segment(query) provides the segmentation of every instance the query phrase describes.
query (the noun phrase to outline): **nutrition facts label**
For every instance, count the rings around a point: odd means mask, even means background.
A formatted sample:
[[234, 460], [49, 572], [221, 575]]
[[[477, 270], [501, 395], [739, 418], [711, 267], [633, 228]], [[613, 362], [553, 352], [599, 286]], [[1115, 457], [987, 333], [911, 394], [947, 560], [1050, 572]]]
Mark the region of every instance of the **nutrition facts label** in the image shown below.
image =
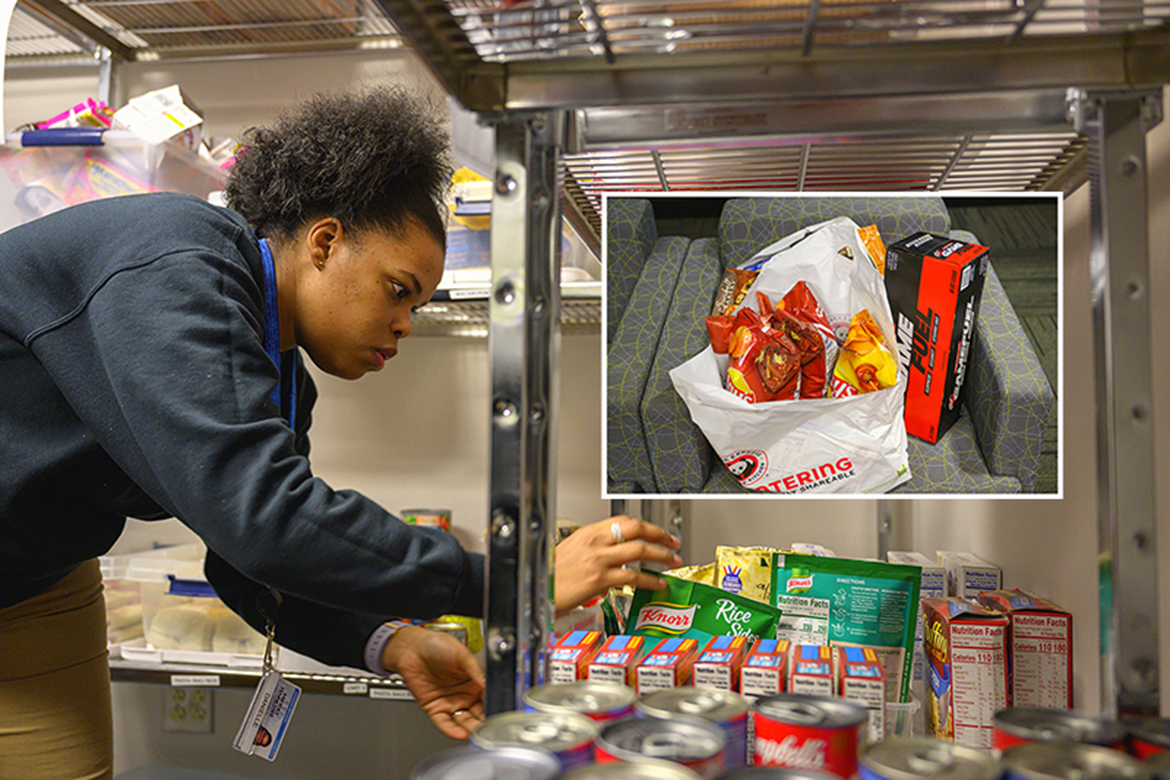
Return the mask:
[[829, 600], [804, 596], [778, 595], [776, 599], [778, 607], [782, 613], [775, 638], [788, 640], [794, 644], [804, 644], [823, 645], [828, 644]]
[[950, 637], [954, 731], [955, 741], [966, 746], [990, 749], [993, 745], [993, 732], [992, 719], [995, 712], [1007, 706], [1006, 625], [952, 624]]
[[1071, 664], [1070, 642], [1071, 632], [1071, 618], [1067, 615], [1018, 615], [1013, 616], [1013, 701], [1018, 706], [1054, 708], [1067, 708], [1071, 706], [1069, 681]]

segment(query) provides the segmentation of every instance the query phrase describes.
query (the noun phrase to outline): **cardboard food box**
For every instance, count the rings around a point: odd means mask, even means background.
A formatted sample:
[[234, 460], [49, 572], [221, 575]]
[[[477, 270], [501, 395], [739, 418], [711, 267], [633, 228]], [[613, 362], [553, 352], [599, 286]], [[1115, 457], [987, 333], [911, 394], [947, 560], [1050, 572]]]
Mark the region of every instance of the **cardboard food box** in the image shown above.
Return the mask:
[[925, 649], [929, 665], [928, 672], [926, 727], [929, 734], [967, 746], [990, 750], [993, 746], [993, 714], [1008, 706], [1007, 617], [963, 598], [923, 598], [925, 625]]
[[737, 692], [743, 663], [750, 646], [748, 638], [740, 636], [720, 636], [712, 638], [695, 660], [692, 673], [694, 687]]
[[813, 695], [830, 696], [834, 693], [833, 653], [828, 645], [793, 644], [790, 650], [788, 692]]
[[587, 679], [589, 661], [593, 658], [602, 642], [602, 634], [598, 631], [576, 630], [563, 636], [549, 649], [548, 678], [551, 683], [566, 683]]
[[614, 635], [607, 638], [587, 665], [587, 680], [613, 682], [631, 687], [635, 685], [634, 672], [635, 666], [647, 640], [644, 636]]
[[697, 640], [692, 638], [676, 638], [663, 639], [657, 646], [643, 657], [636, 667], [636, 688], [639, 695], [681, 686], [689, 684], [693, 665], [699, 649]]
[[977, 602], [980, 593], [991, 590], [998, 590], [1002, 588], [1002, 570], [996, 565], [968, 552], [946, 551], [937, 551], [938, 563], [946, 570], [947, 588], [947, 596], [966, 598]]
[[1012, 706], [1069, 709], [1073, 707], [1072, 615], [1052, 602], [1016, 589], [984, 592], [979, 597], [980, 605], [1009, 616], [1009, 641], [1010, 702]]
[[885, 284], [896, 326], [899, 357], [908, 379], [904, 417], [907, 433], [934, 444], [959, 417], [967, 364], [989, 260], [987, 248], [919, 231], [889, 246], [886, 257]]
[[784, 693], [787, 689], [786, 669], [790, 642], [782, 639], [758, 639], [755, 643], [745, 659], [740, 676], [740, 694], [752, 701], [758, 697], [764, 697]]
[[836, 672], [835, 694], [866, 708], [868, 714], [867, 737], [872, 743], [885, 738], [885, 721], [886, 689], [884, 669], [878, 656], [871, 648], [842, 646], [835, 648], [836, 660], [835, 668]]

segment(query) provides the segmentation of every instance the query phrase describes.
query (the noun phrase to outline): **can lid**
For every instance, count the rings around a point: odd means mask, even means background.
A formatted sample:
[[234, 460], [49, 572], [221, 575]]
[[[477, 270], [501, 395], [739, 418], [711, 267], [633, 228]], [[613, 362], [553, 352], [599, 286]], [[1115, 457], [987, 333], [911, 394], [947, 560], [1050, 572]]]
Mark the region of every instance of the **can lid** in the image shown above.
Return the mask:
[[723, 722], [745, 716], [750, 706], [745, 698], [731, 691], [705, 689], [692, 686], [680, 686], [647, 694], [638, 703], [638, 708], [647, 715], [654, 717], [671, 717], [677, 714], [693, 715], [715, 722]]
[[1146, 768], [1135, 759], [1116, 750], [1095, 745], [1043, 742], [1031, 742], [1017, 745], [1003, 752], [1001, 767], [1012, 780], [1062, 780], [1069, 777], [1075, 777], [1079, 780], [1148, 780], [1150, 775]]
[[786, 723], [806, 726], [845, 727], [858, 725], [868, 720], [868, 713], [865, 708], [857, 704], [839, 698], [788, 693], [760, 698], [754, 704], [755, 710], [766, 717]]
[[727, 736], [721, 728], [703, 719], [691, 716], [677, 715], [669, 719], [631, 717], [612, 722], [602, 728], [596, 744], [611, 755], [621, 759], [642, 757], [663, 759], [682, 762], [708, 759], [726, 749]]
[[560, 772], [560, 762], [552, 753], [536, 749], [513, 747], [485, 750], [470, 746], [463, 746], [438, 753], [415, 766], [410, 776], [410, 780], [466, 780], [471, 777], [480, 780], [553, 780]]
[[1000, 776], [1000, 770], [989, 754], [979, 750], [936, 739], [920, 737], [890, 739], [868, 745], [860, 756], [860, 764], [886, 780], [918, 780], [922, 778], [942, 778], [946, 780], [994, 780]]
[[529, 711], [525, 712], [506, 712], [488, 717], [475, 731], [471, 737], [473, 743], [485, 748], [494, 748], [506, 746], [533, 747], [547, 749], [556, 752], [590, 743], [596, 738], [598, 731], [594, 721], [583, 715]]
[[524, 703], [530, 707], [544, 711], [557, 711], [587, 713], [605, 713], [623, 709], [632, 708], [637, 698], [635, 690], [619, 683], [585, 680], [579, 680], [574, 682], [554, 685], [543, 685], [532, 688], [524, 693]]
[[1032, 741], [1084, 743], [1111, 747], [1125, 739], [1125, 728], [1121, 723], [1061, 710], [1031, 707], [1011, 707], [994, 713], [993, 720], [995, 727], [1006, 734], [1023, 737]]
[[625, 763], [593, 764], [579, 767], [561, 776], [560, 780], [700, 780], [700, 775], [689, 768], [677, 763], [656, 759], [641, 759], [635, 762]]

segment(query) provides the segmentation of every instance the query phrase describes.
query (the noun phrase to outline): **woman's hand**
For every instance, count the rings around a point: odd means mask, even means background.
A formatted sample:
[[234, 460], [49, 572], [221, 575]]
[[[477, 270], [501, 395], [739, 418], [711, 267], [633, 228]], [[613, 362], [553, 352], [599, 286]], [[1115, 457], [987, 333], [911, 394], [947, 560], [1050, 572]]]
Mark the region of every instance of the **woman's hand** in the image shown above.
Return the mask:
[[660, 590], [666, 587], [665, 582], [651, 573], [622, 568], [626, 563], [641, 562], [659, 564], [667, 568], [681, 566], [682, 560], [672, 551], [680, 548], [680, 541], [656, 525], [621, 515], [577, 529], [557, 546], [555, 552], [555, 596], [557, 613], [566, 612], [605, 592], [610, 588], [628, 585], [638, 588]]
[[384, 648], [382, 662], [387, 670], [400, 674], [419, 705], [444, 735], [464, 740], [484, 719], [483, 697], [485, 688], [484, 674], [478, 662], [465, 645], [449, 635], [417, 626], [405, 626], [397, 631]]

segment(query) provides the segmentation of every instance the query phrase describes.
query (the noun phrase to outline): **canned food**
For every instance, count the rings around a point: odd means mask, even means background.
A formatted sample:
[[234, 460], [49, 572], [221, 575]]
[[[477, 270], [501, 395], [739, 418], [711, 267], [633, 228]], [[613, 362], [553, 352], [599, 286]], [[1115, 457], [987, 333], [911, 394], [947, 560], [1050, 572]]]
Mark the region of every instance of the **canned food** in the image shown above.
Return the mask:
[[550, 752], [524, 748], [503, 748], [487, 751], [471, 746], [463, 746], [441, 752], [426, 759], [415, 766], [410, 775], [410, 780], [466, 780], [470, 778], [481, 780], [552, 780], [560, 774], [560, 763]]
[[644, 697], [636, 705], [637, 710], [646, 716], [659, 718], [670, 719], [680, 714], [700, 717], [719, 726], [726, 735], [725, 763], [727, 767], [739, 767], [748, 765], [748, 719], [750, 706], [745, 698], [733, 692], [722, 690], [702, 689], [689, 686], [657, 691]]
[[406, 509], [401, 512], [402, 520], [408, 524], [421, 526], [436, 527], [444, 531], [449, 531], [452, 513], [450, 509]]
[[756, 700], [754, 707], [755, 741], [754, 764], [758, 766], [778, 766], [819, 770], [844, 778], [850, 778], [857, 773], [859, 748], [868, 719], [867, 709], [842, 699], [798, 694], [780, 694]]
[[585, 715], [596, 721], [607, 722], [632, 714], [637, 696], [634, 689], [617, 683], [583, 680], [575, 682], [555, 685], [549, 684], [533, 687], [524, 693], [523, 700], [526, 709], [536, 711], [573, 713]]
[[1150, 757], [1144, 762], [1151, 775], [1152, 780], [1170, 780], [1170, 751], [1164, 751]]
[[458, 623], [442, 621], [438, 621], [424, 624], [423, 628], [447, 634], [453, 637], [466, 646], [468, 643], [468, 634], [466, 626]]
[[1149, 773], [1142, 763], [1128, 755], [1110, 748], [1094, 745], [1051, 742], [1033, 742], [1020, 744], [1005, 751], [1000, 762], [1004, 780], [1148, 780]]
[[593, 762], [593, 742], [599, 732], [595, 722], [585, 716], [573, 713], [523, 712], [506, 712], [490, 716], [472, 733], [470, 739], [473, 744], [484, 749], [496, 749], [502, 747], [515, 747], [538, 748], [551, 752], [560, 760], [562, 769], [566, 770]]
[[1000, 750], [1005, 750], [1018, 744], [1029, 742], [1069, 742], [1104, 746], [1120, 750], [1125, 750], [1125, 728], [1118, 722], [1082, 715], [1068, 711], [1039, 708], [1023, 708], [1015, 707], [997, 711], [993, 717], [993, 748]]
[[598, 763], [635, 762], [644, 758], [655, 758], [670, 761], [690, 768], [704, 778], [713, 778], [723, 771], [726, 737], [722, 729], [706, 720], [694, 716], [676, 715], [669, 720], [654, 718], [627, 718], [604, 725], [595, 743], [595, 759]]
[[559, 780], [701, 780], [700, 775], [688, 768], [679, 764], [657, 759], [640, 759], [633, 763], [592, 764], [588, 766], [578, 768], [563, 775]]
[[931, 738], [896, 738], [869, 745], [861, 752], [859, 780], [918, 780], [922, 778], [941, 778], [945, 780], [998, 780], [1001, 771], [993, 758], [985, 751]]
[[718, 776], [715, 780], [836, 780], [836, 776], [825, 773], [817, 770], [779, 767], [744, 767], [730, 770]]
[[1139, 759], [1143, 760], [1160, 753], [1170, 751], [1170, 719], [1158, 718], [1147, 718], [1126, 722], [1129, 739], [1130, 752]]

